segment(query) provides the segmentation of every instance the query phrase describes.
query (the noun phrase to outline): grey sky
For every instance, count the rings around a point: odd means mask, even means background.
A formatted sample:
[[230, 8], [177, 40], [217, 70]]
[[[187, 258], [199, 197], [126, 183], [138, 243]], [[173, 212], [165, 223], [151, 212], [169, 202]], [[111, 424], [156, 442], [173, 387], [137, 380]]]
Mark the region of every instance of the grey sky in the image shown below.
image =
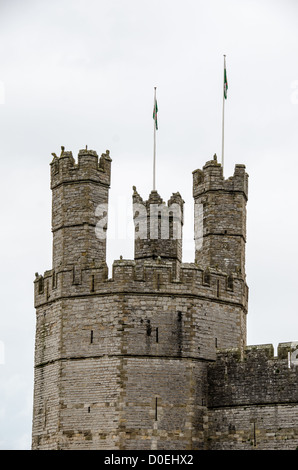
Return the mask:
[[296, 183], [298, 167], [298, 3], [294, 0], [149, 0], [51, 0], [0, 0], [0, 178], [2, 229], [1, 238], [0, 389], [0, 449], [28, 449], [31, 444], [31, 427], [35, 314], [33, 303], [33, 275], [51, 268], [51, 196], [49, 186], [49, 166], [52, 152], [59, 153], [61, 144], [75, 155], [86, 145], [100, 154], [109, 148], [113, 160], [108, 243], [108, 262], [110, 267], [114, 258], [133, 258], [133, 244], [131, 234], [131, 197], [133, 184], [144, 198], [152, 190], [153, 108], [153, 88], [157, 86], [159, 128], [157, 132], [157, 189], [165, 201], [174, 192], [179, 191], [185, 201], [186, 216], [184, 228], [184, 261], [194, 261], [193, 228], [192, 171], [203, 166], [216, 153], [221, 157], [221, 129], [223, 54], [227, 54], [228, 96], [226, 103], [225, 150], [225, 177], [232, 176], [235, 163], [245, 163], [249, 177], [249, 192], [247, 236], [247, 280], [250, 290], [248, 322], [248, 344], [274, 343], [298, 340], [298, 325], [295, 293], [297, 287], [298, 235]]

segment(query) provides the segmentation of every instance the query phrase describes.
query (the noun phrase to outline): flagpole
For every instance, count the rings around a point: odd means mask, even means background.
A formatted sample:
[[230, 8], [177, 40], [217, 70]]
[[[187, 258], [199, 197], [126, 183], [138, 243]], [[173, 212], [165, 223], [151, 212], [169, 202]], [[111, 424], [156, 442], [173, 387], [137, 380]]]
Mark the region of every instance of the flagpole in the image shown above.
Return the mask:
[[223, 86], [223, 98], [222, 117], [222, 166], [224, 172], [224, 121], [225, 103], [225, 78], [226, 60], [226, 55], [224, 55], [224, 67]]
[[[156, 122], [154, 118], [154, 137], [153, 156], [153, 189], [155, 192], [156, 188]], [[156, 102], [156, 87], [154, 87], [154, 108], [155, 110]]]

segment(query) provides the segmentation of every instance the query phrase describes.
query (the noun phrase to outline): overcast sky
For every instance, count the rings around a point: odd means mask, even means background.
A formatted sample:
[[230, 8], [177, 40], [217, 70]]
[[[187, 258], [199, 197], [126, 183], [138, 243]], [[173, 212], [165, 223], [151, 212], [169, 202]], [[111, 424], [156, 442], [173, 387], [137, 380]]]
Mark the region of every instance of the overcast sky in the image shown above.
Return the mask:
[[49, 166], [52, 151], [59, 154], [62, 144], [75, 155], [87, 145], [101, 154], [108, 148], [113, 159], [108, 244], [108, 265], [120, 257], [133, 259], [133, 241], [131, 235], [131, 197], [134, 184], [142, 197], [147, 198], [152, 188], [153, 119], [152, 114], [154, 86], [157, 86], [159, 128], [157, 132], [157, 190], [166, 202], [173, 192], [179, 191], [185, 201], [184, 262], [194, 261], [193, 226], [192, 171], [203, 166], [216, 153], [221, 158], [221, 130], [223, 54], [227, 54], [228, 94], [225, 110], [225, 177], [232, 176], [236, 163], [245, 164], [249, 175], [249, 191], [247, 237], [247, 280], [250, 290], [248, 322], [248, 344], [272, 343], [276, 349], [278, 343], [298, 340], [297, 299], [298, 229], [297, 212], [298, 128], [298, 0], [50, 0], [0, 0], [0, 108], [1, 274], [0, 357], [0, 449], [30, 449], [31, 443], [35, 311], [33, 305], [33, 275], [51, 268], [51, 197], [49, 185]]

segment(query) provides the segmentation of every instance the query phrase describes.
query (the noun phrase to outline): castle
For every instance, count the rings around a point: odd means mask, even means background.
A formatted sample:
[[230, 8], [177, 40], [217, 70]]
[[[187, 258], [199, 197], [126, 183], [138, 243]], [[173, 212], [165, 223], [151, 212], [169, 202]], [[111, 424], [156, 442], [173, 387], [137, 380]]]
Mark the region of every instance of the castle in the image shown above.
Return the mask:
[[132, 197], [135, 227], [134, 260], [114, 260], [111, 277], [106, 266], [106, 239], [109, 189], [111, 173], [111, 159], [108, 151], [100, 156], [87, 148], [79, 151], [77, 163], [69, 151], [63, 149], [59, 158], [54, 154], [51, 166], [53, 253], [52, 269], [35, 278], [36, 333], [32, 449], [206, 450], [229, 449], [296, 449], [298, 445], [298, 390], [297, 343], [279, 343], [277, 358], [271, 345], [246, 346], [246, 321], [248, 305], [248, 290], [245, 273], [246, 205], [248, 194], [248, 177], [244, 165], [236, 165], [233, 176], [225, 180], [221, 165], [214, 156], [202, 169], [193, 172], [193, 188], [195, 223], [195, 250], [193, 263], [182, 263], [183, 198], [175, 192], [166, 204], [155, 190], [144, 201], [134, 186]]

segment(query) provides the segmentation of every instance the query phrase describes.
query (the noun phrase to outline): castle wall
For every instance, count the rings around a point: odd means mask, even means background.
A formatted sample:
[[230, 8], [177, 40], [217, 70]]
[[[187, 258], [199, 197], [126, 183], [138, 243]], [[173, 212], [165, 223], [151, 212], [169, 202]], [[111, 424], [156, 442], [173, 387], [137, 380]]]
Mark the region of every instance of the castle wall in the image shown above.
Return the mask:
[[72, 449], [84, 450], [93, 449], [119, 449], [119, 433], [121, 384], [121, 358], [116, 355], [105, 355], [98, 357], [87, 357], [63, 359], [61, 363], [61, 376], [60, 385], [61, 389], [60, 408], [60, 430], [57, 440], [58, 448], [65, 450]]
[[286, 343], [279, 346], [277, 358], [273, 356], [273, 345], [252, 346], [247, 348], [243, 357], [239, 350], [219, 351], [217, 361], [213, 364], [208, 365], [208, 449], [296, 449], [298, 445], [298, 391], [297, 387], [298, 375], [297, 361], [289, 363], [288, 354], [290, 351], [290, 358], [297, 344], [293, 347], [293, 343]]
[[119, 430], [123, 432], [122, 439], [122, 448], [129, 449], [155, 449], [159, 450], [182, 449], [202, 449], [204, 445], [204, 423], [206, 411], [206, 394], [207, 390], [206, 373], [206, 363], [189, 358], [151, 357], [144, 358], [136, 357], [129, 357], [123, 360], [123, 368], [122, 425]]
[[296, 450], [298, 446], [298, 432], [297, 428], [298, 416], [298, 408], [296, 404], [278, 404], [256, 405], [241, 406], [221, 409], [214, 409], [208, 413], [208, 432], [206, 436], [207, 450]]

